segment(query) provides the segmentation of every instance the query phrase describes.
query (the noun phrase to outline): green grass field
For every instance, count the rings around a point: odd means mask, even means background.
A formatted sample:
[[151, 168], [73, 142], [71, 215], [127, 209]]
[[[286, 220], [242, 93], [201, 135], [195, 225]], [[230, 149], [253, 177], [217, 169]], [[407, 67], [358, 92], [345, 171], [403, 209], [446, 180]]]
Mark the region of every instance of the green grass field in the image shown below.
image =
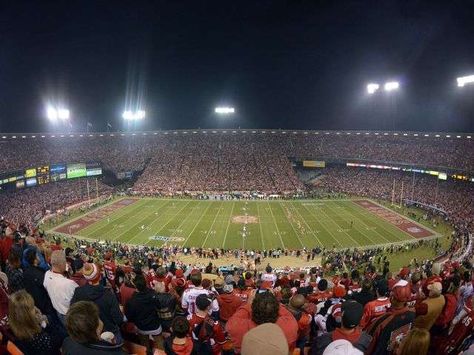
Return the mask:
[[[320, 246], [342, 248], [394, 243], [414, 239], [411, 235], [350, 200], [238, 201], [193, 200], [142, 198], [130, 204], [117, 206], [122, 200], [116, 201], [59, 226], [54, 231], [93, 239], [110, 240], [142, 245], [160, 245], [167, 241], [172, 244], [210, 248], [248, 248], [258, 250], [280, 247], [291, 249]], [[243, 238], [244, 228], [247, 237]]]

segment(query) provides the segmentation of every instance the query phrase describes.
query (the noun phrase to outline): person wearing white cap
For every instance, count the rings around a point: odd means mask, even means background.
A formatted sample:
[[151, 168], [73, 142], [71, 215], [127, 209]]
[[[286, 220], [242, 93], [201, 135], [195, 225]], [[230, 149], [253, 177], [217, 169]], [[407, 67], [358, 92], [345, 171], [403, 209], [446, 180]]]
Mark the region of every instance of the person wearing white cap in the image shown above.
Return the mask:
[[343, 339], [338, 339], [329, 344], [326, 348], [323, 353], [323, 355], [363, 355], [363, 352], [353, 346], [351, 342], [347, 340]]

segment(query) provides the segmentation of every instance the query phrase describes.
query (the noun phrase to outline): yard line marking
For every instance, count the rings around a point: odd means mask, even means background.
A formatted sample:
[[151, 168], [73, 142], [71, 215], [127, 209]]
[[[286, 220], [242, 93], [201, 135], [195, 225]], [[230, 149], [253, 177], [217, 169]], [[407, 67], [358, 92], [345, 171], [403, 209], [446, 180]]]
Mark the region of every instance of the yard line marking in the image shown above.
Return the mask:
[[[132, 230], [137, 226], [138, 226], [155, 213], [164, 208], [167, 204], [166, 201], [165, 203], [161, 205], [158, 209], [159, 210], [155, 210], [148, 214], [146, 214], [146, 217], [142, 218], [136, 223], [135, 223], [129, 228], [124, 232], [118, 235], [114, 238], [111, 240], [114, 241], [118, 239], [124, 235], [128, 233]], [[129, 243], [130, 243], [131, 240], [135, 238], [137, 234], [134, 234], [134, 237], [133, 237], [126, 242]], [[140, 231], [139, 234], [141, 233]]]
[[265, 250], [265, 248], [263, 236], [262, 223], [264, 222], [261, 222], [262, 218], [261, 219], [259, 208], [259, 204], [257, 204], [257, 212], [259, 220], [258, 225], [259, 223], [260, 235], [261, 240], [262, 244], [262, 250]]
[[[319, 223], [322, 227], [332, 238], [341, 248], [343, 247], [342, 245], [336, 236], [332, 233], [330, 228], [326, 228], [319, 220], [317, 215], [314, 213], [306, 206], [302, 204], [302, 205], [310, 214], [310, 215], [314, 217], [315, 221]], [[321, 212], [326, 214], [325, 215], [329, 218], [327, 218], [328, 222], [329, 220], [333, 221], [332, 220], [321, 208]], [[328, 246], [331, 247], [333, 246]]]
[[283, 249], [286, 249], [282, 238], [280, 232], [280, 231], [277, 224], [272, 210], [269, 202], [267, 200], [268, 207], [269, 205], [270, 212], [273, 218], [274, 224], [277, 230], [278, 235], [282, 244]]
[[[158, 234], [160, 231], [164, 229], [166, 225], [167, 225], [177, 216], [182, 212], [184, 208], [188, 207], [188, 205], [192, 202], [190, 201], [184, 206], [168, 220], [168, 222], [161, 226], [154, 234]], [[175, 230], [179, 228], [189, 216], [190, 214], [183, 218], [182, 220]], [[158, 219], [156, 219], [150, 226], [150, 227], [154, 225]], [[152, 241], [150, 240], [148, 240], [145, 244], [145, 245]], [[173, 236], [176, 231], [175, 231], [169, 236]], [[137, 235], [135, 237], [139, 235], [137, 234]]]
[[[300, 237], [304, 237], [305, 236], [301, 233], [298, 233], [294, 227], [292, 223], [288, 218], [286, 215], [286, 219], [291, 226], [294, 232], [296, 237], [300, 243], [301, 246], [304, 247], [305, 247], [302, 242], [300, 238], [299, 239], [298, 234], [302, 236]], [[279, 200], [278, 204], [283, 211], [284, 214], [285, 212], [282, 207], [282, 202], [280, 201]]]
[[[354, 243], [358, 244], [358, 246], [361, 246], [361, 244], [353, 238], [346, 232], [345, 231], [343, 227], [344, 226], [342, 226], [333, 219], [332, 218], [332, 223], [339, 227], [339, 229], [349, 237]], [[322, 210], [322, 212], [326, 214], [326, 212]]]
[[306, 220], [296, 207], [295, 207], [293, 203], [290, 203], [291, 207], [298, 213], [306, 225], [312, 233], [313, 235], [321, 246], [324, 246], [321, 242], [317, 236], [313, 231], [313, 230], [309, 224], [308, 224]]
[[[345, 223], [349, 223], [348, 220], [352, 219], [349, 212], [346, 212], [347, 207], [345, 206], [340, 206], [336, 200], [334, 203], [337, 207], [327, 207], [331, 210], [335, 210], [333, 209], [336, 208], [340, 210], [338, 214], [339, 219], [340, 219]], [[375, 244], [372, 238], [369, 237], [364, 233], [356, 226], [351, 229], [360, 234], [360, 237], [364, 238], [369, 242], [364, 242], [358, 239], [356, 240], [362, 245], [370, 245]], [[342, 228], [340, 229], [349, 234], [349, 233], [345, 231], [350, 229], [348, 228]], [[360, 221], [359, 217], [357, 220]], [[337, 223], [335, 218], [334, 221]]]
[[[213, 230], [212, 228], [214, 225], [217, 218], [217, 217], [221, 211], [220, 207], [217, 213], [216, 213], [212, 223], [206, 236], [206, 237], [203, 242], [201, 246], [203, 248], [209, 236]], [[221, 204], [222, 206], [222, 203]]]
[[[146, 204], [145, 201], [139, 201], [135, 204], [130, 205], [131, 209], [129, 210], [126, 208], [130, 206], [125, 206], [124, 210], [119, 210], [111, 216], [114, 216], [110, 220], [110, 224], [112, 224], [130, 213], [131, 213], [131, 218], [137, 214], [135, 212], [139, 210]], [[88, 231], [83, 235], [88, 237], [99, 231], [104, 228], [105, 232], [107, 233], [106, 228], [108, 224], [103, 225], [100, 223], [106, 219], [102, 219], [104, 220], [96, 222], [98, 224], [92, 224], [89, 231], [87, 227], [84, 231]], [[86, 216], [90, 213], [88, 213], [84, 216]]]
[[194, 231], [197, 227], [204, 216], [207, 212], [209, 208], [212, 203], [211, 201], [208, 201], [208, 207], [206, 208], [196, 224], [182, 245], [185, 246], [187, 242], [191, 236], [194, 232]]
[[233, 215], [233, 211], [235, 206], [235, 201], [233, 201], [231, 212], [230, 216], [229, 217], [225, 233], [224, 238], [222, 244], [222, 248], [224, 248], [227, 235], [230, 226], [230, 222], [231, 220]]
[[[370, 228], [370, 226], [362, 219], [357, 215], [358, 213], [357, 209], [350, 206], [349, 205], [348, 212], [348, 213], [357, 218], [362, 224], [366, 226], [366, 228]], [[393, 242], [388, 239], [381, 233], [376, 229], [375, 230], [375, 231], [380, 237], [384, 239], [389, 243]], [[380, 225], [375, 221], [373, 222], [376, 224], [389, 234], [394, 235], [389, 231], [388, 231], [381, 225]], [[367, 238], [371, 240], [374, 245], [376, 245], [380, 243], [375, 243], [373, 239], [367, 236]], [[352, 205], [354, 206], [359, 207], [355, 204]]]

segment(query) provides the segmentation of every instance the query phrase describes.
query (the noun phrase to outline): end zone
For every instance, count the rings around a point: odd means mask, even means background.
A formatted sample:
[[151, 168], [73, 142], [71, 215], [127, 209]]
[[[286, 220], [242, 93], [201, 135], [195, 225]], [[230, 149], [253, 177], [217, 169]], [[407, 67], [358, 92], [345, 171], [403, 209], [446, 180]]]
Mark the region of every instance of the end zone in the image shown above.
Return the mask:
[[363, 208], [369, 211], [375, 215], [383, 219], [414, 238], [423, 238], [433, 236], [437, 234], [424, 227], [418, 224], [393, 211], [382, 206], [372, 201], [368, 200], [355, 200], [354, 203]]

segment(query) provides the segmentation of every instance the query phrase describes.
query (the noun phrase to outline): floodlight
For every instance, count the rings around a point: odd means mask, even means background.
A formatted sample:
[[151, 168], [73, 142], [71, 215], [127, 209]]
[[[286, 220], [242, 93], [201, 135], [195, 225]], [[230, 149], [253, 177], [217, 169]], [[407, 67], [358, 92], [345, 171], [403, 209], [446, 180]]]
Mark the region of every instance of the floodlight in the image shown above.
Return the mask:
[[56, 109], [54, 107], [50, 106], [48, 106], [46, 110], [47, 118], [52, 121], [56, 121], [58, 117], [58, 113]]
[[466, 76], [457, 78], [457, 83], [458, 87], [462, 87], [466, 85], [464, 84], [470, 84], [474, 83], [474, 75], [468, 75], [470, 76]]
[[370, 83], [368, 84], [367, 85], [367, 90], [368, 94], [374, 94], [379, 88], [380, 87], [379, 84], [375, 83]]
[[123, 112], [122, 116], [125, 120], [129, 120], [132, 121], [144, 119], [146, 115], [146, 112], [143, 110], [139, 110], [135, 112], [129, 111], [131, 110], [127, 110]]
[[134, 118], [134, 116], [132, 112], [127, 110], [123, 112], [122, 117], [126, 120], [133, 120]]
[[232, 107], [216, 107], [215, 109], [215, 113], [220, 114], [231, 114], [235, 112], [235, 109]]
[[57, 117], [60, 119], [65, 120], [69, 119], [70, 115], [69, 109], [59, 108], [57, 110]]
[[399, 82], [398, 82], [392, 81], [394, 82], [386, 82], [384, 86], [384, 90], [388, 92], [390, 91], [397, 90], [399, 87]]

